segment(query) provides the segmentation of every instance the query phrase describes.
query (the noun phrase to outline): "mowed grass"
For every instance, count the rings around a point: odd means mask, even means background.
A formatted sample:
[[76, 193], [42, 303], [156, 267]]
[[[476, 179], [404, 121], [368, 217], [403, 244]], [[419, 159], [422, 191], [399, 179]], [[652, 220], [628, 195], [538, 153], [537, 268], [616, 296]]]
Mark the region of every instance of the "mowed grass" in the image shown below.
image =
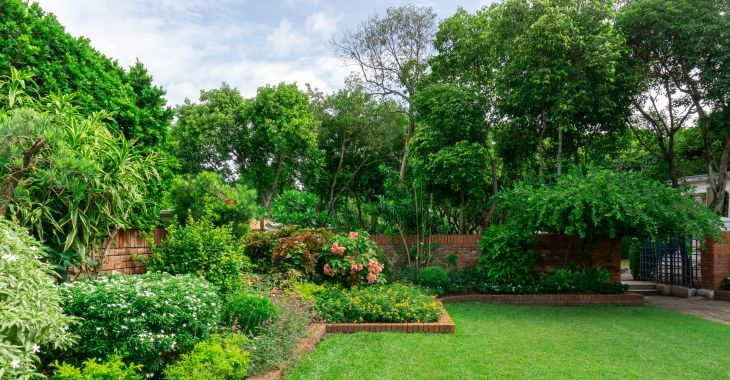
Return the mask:
[[287, 375], [289, 379], [481, 379], [521, 378], [530, 379], [670, 379], [730, 379], [730, 326], [651, 307], [557, 307], [462, 303], [446, 305], [456, 324], [456, 334], [419, 334], [383, 333], [331, 334], [323, 340], [315, 351], [305, 358]]

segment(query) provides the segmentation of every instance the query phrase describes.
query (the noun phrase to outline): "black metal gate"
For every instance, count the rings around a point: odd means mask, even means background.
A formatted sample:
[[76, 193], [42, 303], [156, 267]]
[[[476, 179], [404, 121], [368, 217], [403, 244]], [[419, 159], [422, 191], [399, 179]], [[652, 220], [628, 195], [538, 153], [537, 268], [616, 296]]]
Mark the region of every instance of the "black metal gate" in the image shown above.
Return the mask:
[[654, 240], [645, 239], [640, 250], [640, 261], [639, 280], [646, 281], [652, 281], [669, 285], [676, 285], [688, 287], [694, 287], [701, 283], [701, 267], [700, 263], [701, 257], [700, 241], [684, 237], [667, 238]]

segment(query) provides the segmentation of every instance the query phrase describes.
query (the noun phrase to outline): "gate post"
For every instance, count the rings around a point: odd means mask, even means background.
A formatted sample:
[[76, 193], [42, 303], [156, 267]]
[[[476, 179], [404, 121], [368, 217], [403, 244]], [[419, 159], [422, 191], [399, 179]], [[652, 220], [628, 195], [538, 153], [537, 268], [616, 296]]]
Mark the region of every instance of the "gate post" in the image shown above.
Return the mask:
[[730, 232], [722, 231], [720, 241], [715, 241], [710, 237], [707, 238], [706, 245], [701, 252], [702, 287], [713, 290], [720, 290], [721, 283], [724, 277], [730, 275]]

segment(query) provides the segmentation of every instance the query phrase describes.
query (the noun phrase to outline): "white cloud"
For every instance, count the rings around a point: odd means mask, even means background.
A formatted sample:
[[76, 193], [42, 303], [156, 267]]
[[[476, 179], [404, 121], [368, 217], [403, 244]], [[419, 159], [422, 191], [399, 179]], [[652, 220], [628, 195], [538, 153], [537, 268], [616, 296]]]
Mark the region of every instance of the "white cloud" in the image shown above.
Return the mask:
[[288, 19], [283, 19], [275, 29], [266, 38], [267, 48], [277, 56], [284, 56], [305, 51], [307, 49], [309, 42], [308, 38], [300, 31], [295, 30]]
[[325, 12], [317, 12], [307, 17], [305, 22], [305, 26], [306, 30], [310, 33], [317, 33], [326, 37], [329, 37], [335, 32], [337, 25], [336, 21], [332, 18], [328, 16]]

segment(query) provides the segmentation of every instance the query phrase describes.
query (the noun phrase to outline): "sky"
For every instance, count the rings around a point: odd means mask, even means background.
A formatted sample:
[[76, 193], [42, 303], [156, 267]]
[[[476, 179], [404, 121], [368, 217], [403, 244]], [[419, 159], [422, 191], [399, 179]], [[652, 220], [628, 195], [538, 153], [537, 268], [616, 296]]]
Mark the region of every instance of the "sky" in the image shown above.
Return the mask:
[[[167, 92], [166, 97], [170, 105], [181, 104], [186, 98], [197, 102], [201, 90], [219, 87], [224, 82], [236, 87], [246, 96], [253, 96], [261, 85], [296, 82], [302, 89], [306, 83], [327, 92], [342, 88], [345, 77], [355, 69], [336, 56], [328, 41], [332, 35], [355, 26], [372, 14], [382, 13], [389, 7], [403, 5], [410, 2], [397, 0], [216, 0], [37, 0], [43, 9], [54, 14], [70, 34], [90, 39], [91, 45], [127, 68], [139, 59]], [[432, 7], [440, 18], [449, 17], [460, 6], [471, 12], [494, 0], [420, 0], [414, 4]]]

